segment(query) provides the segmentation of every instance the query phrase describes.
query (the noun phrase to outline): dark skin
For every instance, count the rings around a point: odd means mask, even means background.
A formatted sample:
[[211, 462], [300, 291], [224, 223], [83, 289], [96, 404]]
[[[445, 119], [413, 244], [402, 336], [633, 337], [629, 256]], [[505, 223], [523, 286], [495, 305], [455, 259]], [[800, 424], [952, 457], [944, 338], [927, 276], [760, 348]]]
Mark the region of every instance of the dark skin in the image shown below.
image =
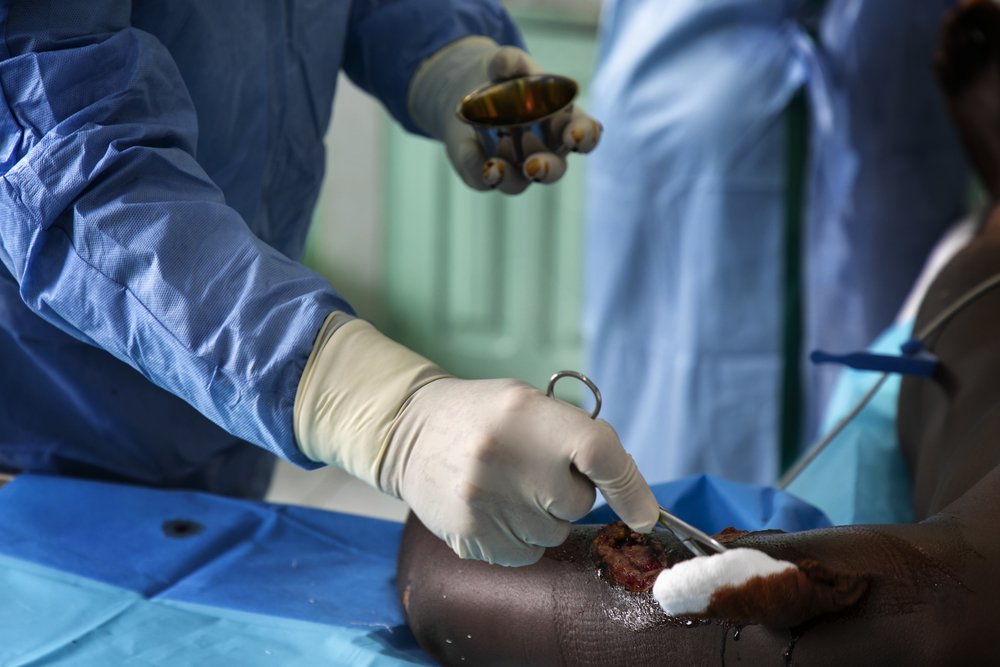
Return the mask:
[[818, 617], [795, 629], [771, 628], [760, 625], [736, 626], [724, 619], [688, 624], [657, 613], [656, 603], [646, 594], [625, 593], [598, 577], [588, 546], [589, 529], [578, 528], [564, 547], [548, 551], [539, 564], [513, 569], [460, 560], [413, 519], [405, 532], [397, 581], [412, 630], [422, 646], [444, 665], [673, 665], [764, 664], [843, 665], [847, 664], [914, 665], [989, 664], [997, 652], [990, 635], [1000, 617], [1000, 583], [995, 573], [1000, 562], [1000, 542], [994, 520], [1000, 511], [1000, 470], [993, 471], [943, 512], [915, 525], [846, 527], [782, 535], [752, 535], [739, 540], [736, 545], [760, 549], [776, 557], [791, 560], [814, 558], [829, 566], [863, 573], [870, 585], [860, 603], [839, 613]]
[[968, 158], [984, 187], [996, 202], [1000, 197], [1000, 134], [995, 129], [1000, 126], [1000, 70], [997, 65], [1000, 57], [1000, 9], [987, 0], [964, 0], [959, 11], [953, 12], [942, 27], [939, 47], [934, 59], [934, 70]]
[[[940, 360], [940, 370], [932, 379], [903, 379], [897, 420], [901, 445], [913, 476], [916, 524], [840, 527], [789, 534], [751, 534], [735, 542], [786, 560], [816, 559], [828, 568], [858, 573], [868, 580], [868, 590], [857, 604], [839, 612], [819, 616], [796, 628], [773, 628], [760, 625], [736, 626], [724, 619], [690, 622], [664, 617], [647, 594], [622, 593], [597, 576], [589, 545], [592, 528], [577, 528], [563, 547], [548, 550], [539, 564], [514, 569], [461, 560], [413, 519], [406, 525], [397, 581], [414, 635], [435, 658], [448, 665], [768, 665], [956, 665], [995, 664], [999, 652], [992, 635], [1000, 620], [1000, 289], [994, 288], [965, 307], [928, 339], [928, 346]], [[952, 66], [970, 69], [963, 57], [975, 57], [978, 69], [955, 85], [943, 85], [962, 138], [988, 191], [1000, 192], [1000, 108], [1000, 27], [990, 49], [982, 49], [974, 36], [967, 40], [980, 54], [964, 52], [954, 42], [980, 24], [970, 21], [956, 28], [952, 18], [937, 63], [939, 78]], [[934, 282], [919, 309], [917, 332], [958, 297], [1000, 270], [1000, 211], [996, 209], [977, 238], [951, 261]], [[983, 9], [983, 3], [966, 3], [960, 12], [981, 12], [979, 20], [1000, 22], [1000, 10]]]

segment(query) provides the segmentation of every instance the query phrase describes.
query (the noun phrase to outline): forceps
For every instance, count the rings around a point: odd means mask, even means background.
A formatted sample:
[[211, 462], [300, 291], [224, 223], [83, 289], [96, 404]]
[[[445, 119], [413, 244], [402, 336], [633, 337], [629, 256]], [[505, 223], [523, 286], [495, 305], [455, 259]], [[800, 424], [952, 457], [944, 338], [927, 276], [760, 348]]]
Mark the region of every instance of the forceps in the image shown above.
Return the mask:
[[[727, 549], [711, 536], [669, 512], [660, 505], [658, 525], [670, 532], [695, 556], [704, 556], [723, 552]], [[573, 377], [584, 383], [592, 393], [595, 400], [595, 406], [590, 414], [591, 419], [596, 419], [602, 406], [602, 399], [601, 392], [593, 381], [583, 374], [576, 371], [565, 370], [557, 372], [551, 376], [546, 391], [547, 397], [554, 397], [554, 388], [557, 381], [563, 377]]]

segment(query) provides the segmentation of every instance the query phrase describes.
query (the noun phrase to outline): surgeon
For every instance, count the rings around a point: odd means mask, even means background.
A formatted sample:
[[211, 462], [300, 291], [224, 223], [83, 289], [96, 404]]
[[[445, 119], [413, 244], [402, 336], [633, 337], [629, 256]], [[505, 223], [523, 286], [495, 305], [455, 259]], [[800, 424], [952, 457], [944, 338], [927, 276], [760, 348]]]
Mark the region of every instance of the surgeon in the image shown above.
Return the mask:
[[[831, 367], [800, 370], [799, 359], [816, 347], [837, 353], [865, 347], [891, 323], [935, 241], [965, 209], [968, 179], [964, 159], [932, 76], [930, 61], [937, 29], [952, 0], [861, 2], [850, 0], [608, 0], [603, 17], [602, 50], [590, 96], [607, 132], [588, 164], [584, 332], [588, 373], [605, 392], [605, 418], [616, 428], [649, 481], [661, 482], [696, 473], [709, 473], [740, 481], [770, 484], [781, 471], [783, 444], [789, 459], [814, 434], [834, 377]], [[808, 100], [802, 138], [791, 133], [788, 112], [800, 95]]]
[[[85, 476], [259, 498], [265, 490], [275, 454], [307, 469], [332, 464], [401, 499], [461, 556], [510, 565], [528, 564], [567, 536], [570, 522], [590, 510], [597, 487], [633, 529], [650, 530], [658, 513], [652, 494], [610, 426], [514, 380], [461, 381], [385, 337], [356, 314], [330, 285], [299, 262], [324, 163], [322, 138], [328, 126], [338, 71], [342, 69], [408, 129], [442, 141], [460, 177], [473, 188], [516, 194], [532, 181], [553, 182], [566, 167], [560, 157], [539, 152], [520, 170], [481, 153], [471, 130], [458, 122], [453, 111], [463, 94], [484, 82], [537, 71], [509, 17], [494, 0], [357, 0], [351, 2], [30, 0], [0, 3], [0, 173], [0, 470]], [[587, 151], [601, 131], [595, 120], [578, 110], [561, 132], [569, 147]]]

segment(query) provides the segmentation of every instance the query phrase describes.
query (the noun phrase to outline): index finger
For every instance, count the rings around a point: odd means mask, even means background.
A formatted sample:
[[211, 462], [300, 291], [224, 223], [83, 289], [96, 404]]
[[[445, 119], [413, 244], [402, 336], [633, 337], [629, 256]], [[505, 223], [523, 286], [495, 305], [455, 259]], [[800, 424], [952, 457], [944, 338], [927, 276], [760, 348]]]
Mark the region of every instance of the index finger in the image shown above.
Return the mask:
[[659, 519], [659, 507], [654, 495], [639, 471], [632, 457], [626, 451], [609, 425], [600, 420], [606, 431], [603, 437], [592, 438], [578, 450], [573, 462], [581, 473], [590, 479], [602, 493], [610, 506], [630, 528], [638, 532], [649, 532]]

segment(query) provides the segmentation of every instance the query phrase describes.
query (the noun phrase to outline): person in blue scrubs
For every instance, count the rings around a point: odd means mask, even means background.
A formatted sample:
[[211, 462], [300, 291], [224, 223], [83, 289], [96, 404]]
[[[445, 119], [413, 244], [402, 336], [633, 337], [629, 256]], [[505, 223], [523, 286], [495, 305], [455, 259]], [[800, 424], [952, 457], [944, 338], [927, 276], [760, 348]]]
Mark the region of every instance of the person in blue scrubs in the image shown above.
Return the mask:
[[[535, 71], [513, 23], [495, 0], [219, 1], [6, 0], [0, 4], [0, 388], [0, 470], [82, 476], [253, 497], [264, 494], [275, 454], [308, 469], [331, 463], [406, 501], [459, 555], [515, 565], [537, 560], [543, 547], [562, 542], [570, 522], [589, 511], [597, 486], [636, 530], [650, 530], [657, 516], [653, 496], [609, 426], [513, 380], [460, 381], [381, 335], [361, 319], [326, 281], [299, 263], [323, 172], [324, 142], [339, 70], [376, 97], [405, 128], [441, 140], [461, 177], [473, 187], [517, 193], [532, 180], [547, 182], [561, 175], [560, 157], [543, 153], [521, 173], [478, 152], [472, 131], [455, 120], [456, 101], [476, 84]], [[580, 111], [565, 128], [570, 147], [585, 151], [595, 143], [600, 126]]]
[[[796, 394], [785, 380], [801, 372], [804, 386], [802, 434], [792, 431], [791, 440], [812, 438], [834, 377], [831, 367], [786, 372], [785, 362], [798, 354], [786, 332], [801, 328], [803, 353], [816, 348], [839, 352], [865, 348], [893, 319], [936, 239], [965, 209], [968, 173], [929, 66], [936, 33], [951, 0], [877, 2], [785, 0], [608, 0], [603, 17], [601, 53], [592, 89], [593, 110], [606, 126], [602, 144], [589, 159], [584, 320], [588, 373], [605, 392], [605, 413], [651, 483], [704, 472], [742, 481], [771, 484], [780, 472], [784, 393]], [[808, 97], [810, 134], [801, 248], [787, 232], [792, 194], [788, 110], [799, 91]], [[800, 282], [803, 318], [789, 326], [788, 282]], [[802, 259], [800, 277], [786, 272], [789, 251]]]

